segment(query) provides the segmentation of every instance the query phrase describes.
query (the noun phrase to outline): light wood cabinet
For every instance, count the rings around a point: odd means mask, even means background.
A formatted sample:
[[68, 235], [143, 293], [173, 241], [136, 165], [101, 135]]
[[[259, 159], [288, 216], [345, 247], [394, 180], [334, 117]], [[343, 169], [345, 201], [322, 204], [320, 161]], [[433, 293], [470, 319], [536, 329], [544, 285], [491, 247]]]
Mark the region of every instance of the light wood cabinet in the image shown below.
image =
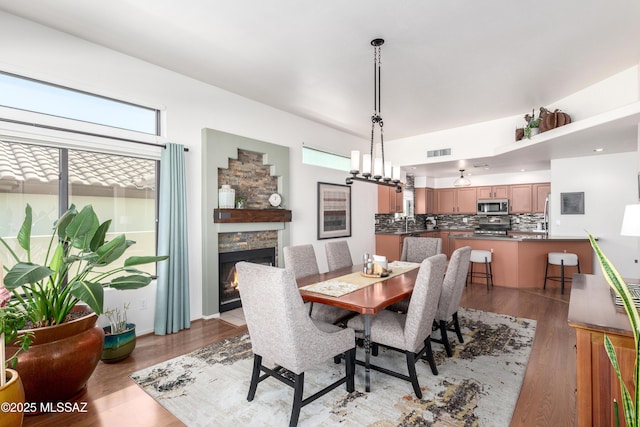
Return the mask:
[[509, 186], [505, 185], [503, 186], [488, 186], [476, 187], [477, 191], [477, 199], [509, 199]]
[[378, 209], [377, 213], [389, 214], [392, 213], [401, 213], [404, 211], [403, 200], [403, 192], [396, 192], [395, 187], [391, 187], [379, 185], [378, 188]]
[[532, 213], [532, 184], [521, 184], [519, 185], [514, 185], [510, 186], [510, 200], [509, 213]]
[[625, 425], [619, 382], [607, 356], [604, 346], [604, 333], [608, 336], [614, 347], [623, 379], [632, 396], [634, 395], [634, 382], [635, 348], [634, 341], [626, 313], [615, 306], [607, 282], [600, 276], [580, 274], [574, 276], [569, 307], [568, 324], [576, 330], [576, 394], [577, 426], [615, 426], [614, 399], [619, 402], [618, 416], [621, 426]]
[[545, 202], [546, 198], [550, 192], [551, 188], [550, 183], [540, 183], [532, 185], [532, 193], [533, 199], [532, 203], [533, 207], [532, 212], [535, 213], [543, 213], [544, 211]]
[[431, 188], [414, 188], [415, 210], [415, 214], [428, 214], [435, 213], [434, 204], [434, 190]]
[[389, 262], [396, 260], [400, 260], [401, 256], [404, 239], [407, 235], [394, 235], [376, 234], [376, 248], [375, 253], [378, 255], [385, 256]]
[[465, 188], [446, 188], [434, 190], [435, 213], [440, 214], [476, 214], [477, 210], [476, 201], [477, 201], [476, 192], [476, 187], [467, 187]]

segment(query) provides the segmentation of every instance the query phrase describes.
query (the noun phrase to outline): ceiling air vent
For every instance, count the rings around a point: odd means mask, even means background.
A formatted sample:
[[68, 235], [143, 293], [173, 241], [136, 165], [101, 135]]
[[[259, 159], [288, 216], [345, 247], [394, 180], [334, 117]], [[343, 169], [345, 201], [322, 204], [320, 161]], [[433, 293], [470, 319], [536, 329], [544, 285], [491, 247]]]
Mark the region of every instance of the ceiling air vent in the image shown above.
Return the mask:
[[446, 156], [451, 155], [451, 150], [452, 149], [448, 148], [447, 149], [431, 150], [427, 151], [427, 156], [428, 158], [435, 157]]

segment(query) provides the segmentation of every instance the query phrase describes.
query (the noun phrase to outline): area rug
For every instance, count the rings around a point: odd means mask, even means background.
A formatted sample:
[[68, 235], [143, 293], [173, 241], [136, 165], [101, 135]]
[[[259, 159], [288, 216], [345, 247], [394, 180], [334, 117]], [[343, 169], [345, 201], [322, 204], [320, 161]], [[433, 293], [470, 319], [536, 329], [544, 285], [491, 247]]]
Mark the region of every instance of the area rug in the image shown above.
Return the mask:
[[[417, 372], [423, 395], [422, 399], [416, 399], [410, 383], [375, 371], [371, 371], [371, 393], [364, 392], [364, 367], [358, 366], [356, 370], [356, 390], [349, 395], [343, 385], [301, 409], [299, 426], [414, 426], [435, 425], [468, 426], [508, 426], [519, 395], [535, 333], [536, 321], [463, 308], [459, 315], [465, 343], [460, 345], [456, 338], [453, 358], [446, 357], [443, 345], [434, 343], [433, 348], [439, 375], [433, 376], [426, 361], [418, 361]], [[253, 359], [248, 333], [206, 346], [190, 353], [133, 373], [130, 377], [163, 406], [188, 426], [288, 426], [292, 401], [292, 389], [272, 378], [259, 383], [254, 401], [246, 401]], [[337, 365], [330, 359], [325, 365], [305, 373], [304, 397], [308, 396], [343, 375], [345, 364]], [[379, 356], [372, 358], [372, 363], [406, 373], [406, 360], [401, 353], [380, 348]], [[358, 348], [357, 357], [363, 361], [363, 350]], [[450, 333], [451, 342], [456, 333]]]

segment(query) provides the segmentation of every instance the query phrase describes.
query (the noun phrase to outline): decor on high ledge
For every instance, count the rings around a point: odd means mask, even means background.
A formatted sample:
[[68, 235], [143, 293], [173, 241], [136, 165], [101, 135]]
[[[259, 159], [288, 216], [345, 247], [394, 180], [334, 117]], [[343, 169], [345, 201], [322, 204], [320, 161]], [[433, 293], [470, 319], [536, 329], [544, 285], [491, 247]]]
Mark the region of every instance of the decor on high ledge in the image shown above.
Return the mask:
[[460, 173], [461, 173], [460, 177], [455, 180], [453, 185], [456, 187], [460, 187], [469, 186], [471, 185], [471, 181], [468, 178], [464, 177], [464, 173], [465, 169], [459, 169]]
[[552, 112], [544, 107], [540, 107], [539, 124], [539, 129], [540, 133], [571, 123], [571, 119], [569, 115], [565, 113], [558, 109], [556, 109]]
[[351, 186], [319, 182], [318, 183], [318, 239], [324, 239], [351, 236]]
[[532, 110], [532, 115], [526, 114], [524, 117], [526, 124], [524, 131], [524, 137], [529, 139], [533, 136], [539, 133], [540, 118], [535, 118], [535, 110]]
[[[78, 211], [73, 204], [54, 224], [45, 258], [40, 266], [32, 261], [32, 208], [27, 204], [25, 211], [25, 219], [15, 239], [21, 250], [16, 250], [1, 236], [0, 243], [16, 263], [5, 276], [4, 285], [14, 294], [8, 305], [25, 309], [30, 329], [20, 331], [34, 335], [28, 351], [19, 354], [16, 368], [24, 385], [26, 401], [32, 403], [66, 401], [81, 393], [100, 359], [104, 336], [103, 330], [96, 324], [97, 316], [103, 312], [104, 286], [122, 290], [144, 287], [151, 282], [151, 274], [135, 268], [140, 265], [166, 260], [167, 256], [133, 256], [126, 259], [122, 266], [109, 269], [109, 265], [120, 258], [133, 243], [123, 233], [106, 241], [111, 220], [100, 223], [90, 204]], [[19, 344], [14, 341], [7, 349], [15, 353]], [[24, 253], [24, 261], [18, 256], [18, 252]]]
[[112, 363], [120, 361], [128, 357], [134, 351], [136, 344], [136, 337], [135, 324], [127, 322], [127, 317], [126, 313], [129, 306], [127, 302], [122, 309], [116, 308], [105, 311], [103, 314], [109, 322], [109, 326], [103, 328], [105, 335], [101, 359], [104, 363]]
[[[351, 151], [351, 163], [350, 172], [352, 176], [346, 178], [346, 184], [351, 185], [355, 180], [383, 185], [396, 188], [396, 192], [401, 193], [402, 189], [400, 185], [400, 170], [399, 166], [393, 167], [390, 162], [385, 161], [384, 154], [383, 122], [381, 114], [381, 76], [380, 55], [381, 47], [384, 43], [383, 39], [378, 38], [371, 41], [371, 45], [374, 46], [374, 112], [371, 118], [371, 130], [370, 153], [362, 156], [362, 170], [360, 170], [360, 152], [356, 150]], [[379, 143], [375, 143], [375, 132], [376, 124], [379, 128]]]

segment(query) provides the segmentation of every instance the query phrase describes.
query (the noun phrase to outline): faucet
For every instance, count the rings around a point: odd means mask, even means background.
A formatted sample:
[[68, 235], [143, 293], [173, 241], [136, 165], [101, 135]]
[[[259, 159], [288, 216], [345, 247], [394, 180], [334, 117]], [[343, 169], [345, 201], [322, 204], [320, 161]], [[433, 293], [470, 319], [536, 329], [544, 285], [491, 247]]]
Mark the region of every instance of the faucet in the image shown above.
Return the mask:
[[408, 232], [408, 225], [409, 221], [412, 221], [414, 224], [414, 226], [416, 222], [414, 217], [405, 216], [405, 232]]

